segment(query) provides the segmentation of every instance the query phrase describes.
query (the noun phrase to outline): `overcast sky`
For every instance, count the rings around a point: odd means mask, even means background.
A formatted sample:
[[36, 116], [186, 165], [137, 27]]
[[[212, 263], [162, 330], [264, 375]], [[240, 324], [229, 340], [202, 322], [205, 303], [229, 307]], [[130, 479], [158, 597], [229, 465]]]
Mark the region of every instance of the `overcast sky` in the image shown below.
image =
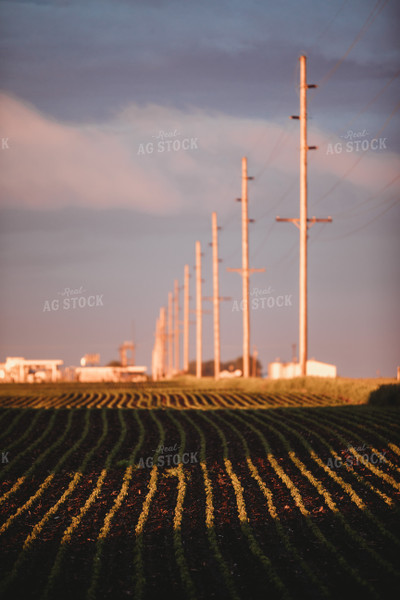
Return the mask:
[[[274, 218], [299, 216], [299, 122], [288, 118], [299, 113], [299, 55], [307, 55], [308, 82], [320, 85], [308, 92], [309, 144], [319, 148], [309, 154], [309, 216], [334, 218], [331, 224], [313, 226], [309, 232], [309, 357], [337, 365], [340, 376], [394, 376], [400, 361], [399, 293], [400, 289], [400, 161], [398, 3], [393, 0], [283, 1], [229, 0], [217, 1], [56, 1], [0, 2], [0, 192], [1, 196], [0, 277], [0, 362], [10, 355], [31, 358], [61, 358], [66, 365], [77, 365], [84, 354], [100, 352], [102, 365], [118, 357], [118, 345], [134, 336], [137, 345], [136, 362], [150, 368], [156, 318], [177, 278], [182, 286], [185, 263], [191, 265], [191, 297], [194, 310], [195, 240], [202, 242], [204, 296], [212, 295], [211, 212], [217, 211], [220, 230], [220, 294], [232, 299], [221, 303], [221, 345], [223, 361], [242, 354], [242, 314], [236, 308], [241, 299], [241, 277], [225, 268], [241, 266], [241, 210], [235, 199], [241, 195], [241, 158], [248, 157], [249, 174], [256, 177], [249, 185], [250, 265], [267, 269], [250, 277], [252, 297], [275, 298], [251, 311], [251, 347], [256, 346], [265, 372], [273, 359], [291, 360], [293, 342], [298, 344], [298, 230], [290, 223], [277, 223]], [[95, 296], [97, 305], [64, 310], [65, 289], [80, 290], [79, 297]], [[212, 314], [204, 316], [204, 359], [212, 359]], [[195, 325], [191, 325], [191, 359], [195, 358]], [[276, 307], [276, 297], [287, 296], [286, 306]], [[59, 310], [46, 310], [54, 299], [60, 300]]]

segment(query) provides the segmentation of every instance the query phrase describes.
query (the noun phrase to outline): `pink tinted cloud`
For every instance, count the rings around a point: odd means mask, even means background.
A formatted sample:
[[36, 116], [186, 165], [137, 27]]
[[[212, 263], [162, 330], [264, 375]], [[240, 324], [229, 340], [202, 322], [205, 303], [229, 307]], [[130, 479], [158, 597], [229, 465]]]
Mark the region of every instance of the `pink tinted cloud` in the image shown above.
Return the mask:
[[[371, 133], [366, 134], [361, 137], [347, 138], [333, 135], [329, 136], [321, 131], [311, 131], [308, 142], [317, 145], [318, 149], [312, 157], [312, 168], [317, 169], [320, 175], [329, 174], [337, 177], [337, 181], [346, 181], [371, 193], [379, 190], [386, 184], [395, 179], [399, 172], [400, 163], [399, 155], [390, 150], [390, 132], [384, 131], [376, 136]], [[391, 189], [393, 193], [400, 193], [400, 182], [396, 181]]]
[[[1, 157], [1, 196], [3, 205], [36, 208], [59, 208], [69, 204], [99, 208], [112, 207], [130, 207], [149, 212], [164, 212], [163, 192], [166, 184], [162, 176], [149, 178], [140, 166], [133, 161], [130, 149], [113, 132], [103, 132], [100, 128], [92, 127], [88, 128], [57, 122], [46, 117], [33, 108], [3, 93], [0, 97], [2, 129], [3, 136], [8, 138], [8, 149], [3, 151]], [[174, 199], [170, 197], [170, 205], [174, 206]]]
[[[81, 125], [58, 122], [38, 112], [35, 108], [3, 93], [0, 97], [2, 136], [9, 139], [9, 149], [1, 151], [1, 174], [0, 189], [3, 206], [42, 208], [56, 208], [72, 205], [97, 208], [125, 207], [151, 213], [177, 212], [186, 209], [207, 212], [222, 209], [221, 198], [240, 196], [241, 157], [246, 154], [249, 159], [249, 173], [253, 174], [271, 166], [269, 190], [282, 185], [282, 175], [297, 176], [299, 165], [298, 124], [290, 121], [284, 126], [266, 121], [229, 116], [218, 112], [186, 111], [154, 105], [139, 107], [132, 104], [107, 123]], [[348, 170], [363, 153], [327, 154], [329, 139], [326, 133], [317, 130], [310, 132], [310, 142], [319, 146], [319, 150], [313, 154], [311, 175], [320, 178], [330, 174], [339, 180], [348, 172], [344, 181], [367, 191], [374, 191], [395, 177], [398, 171], [399, 157], [388, 149], [364, 154], [359, 164]], [[188, 150], [157, 152], [157, 137], [161, 133], [173, 133], [177, 140], [196, 140]], [[153, 153], [139, 152], [148, 143], [153, 143]]]

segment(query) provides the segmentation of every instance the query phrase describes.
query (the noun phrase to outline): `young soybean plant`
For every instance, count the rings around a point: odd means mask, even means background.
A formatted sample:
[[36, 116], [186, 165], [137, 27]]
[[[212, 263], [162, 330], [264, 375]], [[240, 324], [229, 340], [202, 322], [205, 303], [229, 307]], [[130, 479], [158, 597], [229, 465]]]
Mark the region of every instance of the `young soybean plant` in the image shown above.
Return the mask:
[[62, 562], [67, 551], [73, 535], [76, 529], [78, 528], [89, 509], [98, 497], [101, 491], [109, 468], [115, 456], [120, 449], [126, 436], [127, 428], [124, 417], [123, 411], [119, 409], [118, 414], [121, 429], [119, 438], [110, 452], [107, 456], [104, 466], [91, 493], [77, 515], [71, 519], [71, 522], [64, 532], [56, 556], [52, 569], [50, 573], [46, 587], [42, 596], [43, 600], [47, 600], [53, 588], [62, 566]]
[[[75, 489], [81, 478], [89, 461], [96, 452], [103, 442], [107, 434], [108, 425], [106, 417], [106, 412], [102, 410], [102, 416], [103, 430], [101, 436], [97, 442], [86, 455], [83, 461], [72, 478], [67, 488], [53, 506], [48, 510], [44, 516], [33, 528], [31, 532], [25, 540], [22, 550], [9, 574], [4, 578], [0, 584], [0, 594], [5, 592], [11, 583], [16, 579], [21, 568], [27, 559], [31, 551], [43, 528], [51, 517], [55, 514]], [[68, 452], [64, 455], [63, 459], [72, 452], [75, 452], [84, 437], [86, 437], [89, 427], [89, 416], [85, 416], [85, 428], [81, 437]], [[90, 411], [87, 411], [87, 415], [90, 415]]]
[[234, 584], [229, 568], [221, 552], [218, 542], [215, 530], [214, 517], [213, 492], [212, 484], [208, 472], [206, 460], [206, 439], [203, 431], [197, 423], [189, 416], [187, 412], [182, 412], [183, 417], [187, 419], [196, 430], [200, 438], [200, 465], [202, 470], [204, 483], [206, 502], [205, 508], [206, 518], [206, 528], [209, 544], [216, 560], [229, 594], [233, 600], [239, 600], [239, 596]]
[[[143, 598], [146, 583], [144, 575], [143, 554], [143, 532], [148, 516], [151, 504], [157, 490], [158, 475], [159, 475], [157, 463], [159, 450], [157, 450], [153, 459], [153, 466], [151, 470], [150, 479], [148, 486], [148, 492], [142, 506], [142, 510], [135, 528], [135, 541], [134, 558], [133, 562], [134, 566], [134, 579], [135, 599], [139, 599]], [[165, 437], [165, 431], [162, 425], [155, 415], [153, 410], [148, 413], [155, 422], [160, 435], [158, 449], [164, 445]]]
[[[189, 600], [194, 600], [196, 597], [194, 584], [189, 572], [188, 566], [185, 558], [184, 549], [182, 541], [181, 527], [183, 512], [183, 507], [186, 490], [186, 481], [182, 462], [180, 462], [177, 467], [169, 470], [169, 475], [178, 477], [178, 492], [177, 501], [174, 513], [174, 530], [173, 535], [175, 556], [179, 568], [181, 579], [185, 589], [186, 595]], [[180, 452], [182, 457], [185, 450], [186, 438], [186, 434], [182, 425], [170, 411], [167, 414], [177, 427], [180, 435]]]
[[290, 595], [285, 585], [277, 573], [269, 557], [264, 554], [252, 532], [247, 514], [245, 502], [243, 494], [243, 489], [229, 459], [229, 452], [226, 438], [223, 432], [217, 424], [202, 412], [200, 416], [215, 428], [221, 440], [223, 451], [223, 457], [225, 468], [230, 479], [235, 493], [239, 519], [242, 532], [247, 539], [251, 552], [261, 563], [263, 567], [267, 571], [269, 579], [276, 589], [282, 599], [289, 599]]
[[367, 589], [373, 597], [377, 597], [375, 590], [361, 577], [359, 573], [346, 562], [334, 544], [331, 543], [322, 532], [318, 526], [312, 519], [309, 512], [305, 506], [301, 494], [299, 490], [275, 458], [265, 436], [250, 422], [253, 421], [264, 425], [263, 421], [252, 413], [247, 413], [245, 418], [240, 415], [236, 411], [231, 413], [233, 417], [245, 423], [259, 438], [265, 450], [268, 461], [275, 472], [287, 488], [293, 499], [295, 504], [305, 519], [305, 522], [321, 545], [330, 553], [339, 564], [343, 571], [355, 580], [361, 586]]
[[[238, 437], [243, 447], [245, 453], [247, 465], [249, 469], [251, 476], [255, 479], [267, 501], [268, 511], [271, 517], [284, 546], [300, 566], [303, 571], [308, 577], [313, 585], [318, 589], [321, 596], [325, 598], [329, 597], [329, 593], [327, 588], [315, 573], [297, 551], [296, 547], [292, 544], [282, 525], [273, 501], [273, 494], [262, 479], [258, 470], [251, 459], [250, 451], [245, 438], [241, 432], [228, 420], [225, 421], [229, 427]], [[232, 416], [230, 410], [227, 415]], [[220, 420], [222, 418], [217, 415]]]
[[111, 527], [112, 522], [128, 493], [129, 486], [131, 482], [137, 455], [143, 443], [145, 435], [145, 430], [142, 422], [139, 416], [139, 410], [134, 410], [133, 415], [139, 430], [139, 437], [134, 449], [128, 460], [128, 465], [125, 470], [122, 485], [118, 494], [110, 510], [107, 514], [104, 519], [103, 525], [99, 533], [96, 543], [96, 549], [93, 563], [91, 581], [87, 593], [88, 600], [93, 600], [96, 598], [99, 579], [102, 567], [102, 557], [104, 545]]

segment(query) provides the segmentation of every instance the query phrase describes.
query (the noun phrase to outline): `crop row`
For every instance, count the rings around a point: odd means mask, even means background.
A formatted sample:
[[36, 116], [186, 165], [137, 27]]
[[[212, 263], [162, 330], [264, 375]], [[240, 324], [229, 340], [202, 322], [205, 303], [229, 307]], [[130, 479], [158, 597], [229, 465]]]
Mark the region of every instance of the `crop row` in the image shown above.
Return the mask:
[[[120, 584], [133, 591], [133, 598], [152, 597], [157, 586], [179, 598], [208, 598], [211, 590], [219, 589], [219, 597], [258, 598], [266, 588], [271, 598], [327, 598], [359, 593], [368, 598], [385, 597], [400, 578], [396, 559], [400, 546], [396, 526], [400, 501], [400, 415], [396, 409], [377, 410], [367, 407], [282, 408], [275, 410], [235, 410], [231, 407], [221, 411], [189, 410], [72, 410], [2, 410], [0, 443], [9, 453], [9, 462], [1, 467], [0, 509], [3, 519], [0, 526], [0, 541], [4, 558], [0, 592], [1, 597], [19, 597], [29, 580], [32, 597], [46, 599], [76, 596], [90, 599], [110, 597]], [[359, 459], [357, 463], [339, 460], [345, 452]], [[362, 459], [373, 454], [381, 456], [380, 463]], [[84, 561], [73, 561], [84, 546]], [[140, 459], [152, 458], [147, 468]], [[191, 457], [188, 465], [181, 459], [185, 455]], [[179, 457], [167, 463], [166, 456]], [[69, 580], [72, 564], [74, 576]]]
[[323, 395], [290, 392], [282, 393], [249, 393], [234, 391], [218, 392], [214, 390], [208, 391], [194, 391], [169, 388], [158, 392], [156, 388], [154, 390], [125, 392], [106, 391], [102, 392], [79, 392], [63, 393], [52, 396], [38, 394], [30, 396], [5, 396], [0, 398], [0, 408], [69, 408], [103, 408], [184, 409], [197, 409], [201, 410], [220, 409], [253, 409], [269, 407], [290, 406], [311, 406], [334, 405], [341, 402]]

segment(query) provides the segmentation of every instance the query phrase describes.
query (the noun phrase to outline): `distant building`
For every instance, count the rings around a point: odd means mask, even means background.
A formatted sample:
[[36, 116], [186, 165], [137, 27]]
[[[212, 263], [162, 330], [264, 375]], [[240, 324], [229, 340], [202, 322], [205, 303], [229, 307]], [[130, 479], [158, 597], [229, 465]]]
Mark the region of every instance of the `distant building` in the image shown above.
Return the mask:
[[[301, 377], [300, 367], [300, 363], [295, 362], [283, 363], [278, 359], [274, 362], [268, 364], [268, 377], [271, 379], [278, 379], [282, 378], [284, 379], [297, 377]], [[337, 370], [336, 366], [311, 359], [306, 361], [306, 374], [309, 376], [318, 376], [335, 378], [337, 375]]]
[[232, 371], [224, 370], [220, 372], [220, 378], [234, 378], [241, 377], [242, 375], [242, 371], [239, 369], [234, 370], [236, 371]]
[[61, 380], [61, 372], [58, 367], [63, 364], [63, 360], [50, 360], [42, 359], [28, 360], [21, 357], [7, 357], [5, 363], [0, 363], [0, 382], [5, 383], [29, 383], [52, 382], [57, 382]]
[[111, 366], [95, 366], [91, 367], [79, 367], [75, 369], [75, 380], [82, 382], [116, 382], [144, 381], [147, 379], [145, 366], [127, 366], [123, 367]]

